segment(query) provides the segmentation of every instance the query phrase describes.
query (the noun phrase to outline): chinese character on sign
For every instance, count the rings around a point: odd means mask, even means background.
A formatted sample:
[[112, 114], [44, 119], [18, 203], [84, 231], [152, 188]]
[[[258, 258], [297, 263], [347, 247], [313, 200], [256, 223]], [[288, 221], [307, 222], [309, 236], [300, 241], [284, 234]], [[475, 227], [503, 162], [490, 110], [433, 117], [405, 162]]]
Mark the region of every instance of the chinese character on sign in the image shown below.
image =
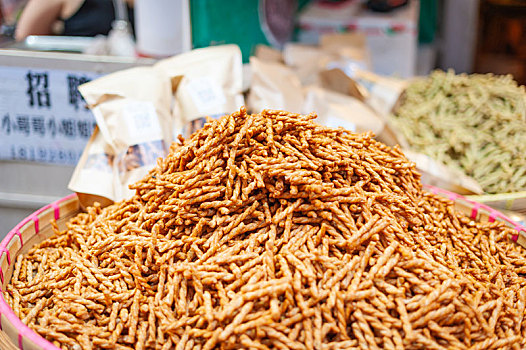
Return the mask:
[[93, 129], [93, 126], [91, 122], [87, 120], [79, 120], [78, 122], [77, 120], [77, 125], [78, 133], [81, 138], [88, 139], [90, 136]]
[[30, 131], [30, 127], [29, 116], [25, 115], [17, 115], [16, 122], [16, 128], [19, 132], [24, 134], [29, 137]]
[[33, 116], [31, 120], [32, 126], [32, 130], [34, 134], [39, 134], [37, 135], [44, 136], [45, 134], [45, 122], [44, 117], [40, 116]]
[[49, 87], [49, 83], [48, 72], [40, 73], [29, 71], [26, 75], [26, 79], [28, 83], [28, 88], [26, 92], [29, 98], [29, 106], [34, 107], [34, 106], [41, 107], [51, 107], [50, 93], [48, 89]]
[[55, 137], [56, 133], [56, 123], [54, 118], [50, 119], [49, 118], [47, 125], [47, 130], [49, 131], [49, 135]]
[[73, 105], [76, 111], [79, 107], [79, 102], [85, 102], [78, 89], [79, 86], [92, 80], [85, 76], [81, 76], [70, 74], [67, 75], [68, 88], [69, 104]]
[[1, 127], [2, 130], [5, 131], [6, 136], [11, 134], [11, 122], [9, 114], [5, 114], [2, 118]]
[[69, 138], [74, 138], [76, 135], [76, 129], [75, 120], [73, 119], [62, 119], [59, 128], [59, 133]]

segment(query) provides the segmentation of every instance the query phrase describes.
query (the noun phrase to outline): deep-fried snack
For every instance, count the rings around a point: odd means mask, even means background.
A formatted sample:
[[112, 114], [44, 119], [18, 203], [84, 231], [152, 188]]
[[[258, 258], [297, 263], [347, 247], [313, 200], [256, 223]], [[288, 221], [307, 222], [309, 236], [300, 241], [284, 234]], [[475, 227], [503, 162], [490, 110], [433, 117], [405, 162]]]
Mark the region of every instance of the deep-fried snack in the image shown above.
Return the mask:
[[355, 134], [314, 124], [315, 115], [303, 116], [275, 110], [249, 115], [244, 110], [210, 123], [181, 144], [172, 146], [171, 153], [141, 181], [134, 185], [135, 197], [103, 209], [95, 205], [71, 220], [65, 228], [17, 259], [13, 276], [4, 295], [16, 314], [35, 331], [64, 349], [301, 349], [463, 349], [524, 348], [526, 344], [526, 324], [524, 320], [526, 300], [526, 253], [508, 238], [514, 231], [500, 223], [478, 223], [455, 211], [451, 201], [423, 191], [417, 171], [397, 147], [390, 148], [373, 139], [372, 134]]

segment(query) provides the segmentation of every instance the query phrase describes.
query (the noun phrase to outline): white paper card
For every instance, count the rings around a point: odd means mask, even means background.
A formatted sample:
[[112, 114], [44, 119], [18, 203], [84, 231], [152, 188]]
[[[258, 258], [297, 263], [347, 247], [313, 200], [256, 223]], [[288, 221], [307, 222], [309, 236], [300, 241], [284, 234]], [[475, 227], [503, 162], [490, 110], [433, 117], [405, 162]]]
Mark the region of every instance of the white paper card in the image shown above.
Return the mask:
[[157, 116], [154, 105], [150, 102], [136, 101], [129, 101], [125, 106], [123, 110], [123, 118], [126, 122], [126, 126], [129, 134], [136, 144], [143, 143], [148, 141], [162, 139], [162, 132], [158, 117]]
[[223, 91], [217, 82], [209, 77], [204, 76], [190, 79], [187, 84], [188, 91], [195, 104], [203, 115], [207, 114], [211, 110], [219, 110], [223, 108], [219, 108], [226, 104], [226, 99]]

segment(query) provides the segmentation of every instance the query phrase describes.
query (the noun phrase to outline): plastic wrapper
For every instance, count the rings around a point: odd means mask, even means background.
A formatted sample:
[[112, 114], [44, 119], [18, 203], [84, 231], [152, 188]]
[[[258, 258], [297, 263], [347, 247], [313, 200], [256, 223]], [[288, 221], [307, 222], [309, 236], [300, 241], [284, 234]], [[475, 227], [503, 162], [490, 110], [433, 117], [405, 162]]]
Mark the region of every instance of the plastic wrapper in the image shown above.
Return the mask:
[[479, 184], [474, 179], [455, 169], [452, 169], [424, 154], [412, 151], [407, 148], [403, 148], [403, 151], [407, 158], [415, 163], [422, 176], [421, 179], [422, 183], [434, 186], [464, 195], [481, 194], [483, 191]]

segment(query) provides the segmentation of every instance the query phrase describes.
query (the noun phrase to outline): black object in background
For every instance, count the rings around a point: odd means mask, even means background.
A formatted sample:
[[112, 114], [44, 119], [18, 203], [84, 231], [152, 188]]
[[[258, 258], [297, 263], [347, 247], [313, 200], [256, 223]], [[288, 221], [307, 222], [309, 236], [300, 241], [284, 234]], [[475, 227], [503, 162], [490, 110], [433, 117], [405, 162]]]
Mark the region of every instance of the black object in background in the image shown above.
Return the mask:
[[408, 4], [409, 0], [368, 0], [367, 3], [367, 7], [374, 11], [381, 12], [388, 12], [400, 7], [404, 6]]
[[[114, 2], [106, 0], [85, 0], [80, 7], [71, 17], [64, 19], [64, 32], [60, 35], [69, 36], [87, 36], [92, 37], [98, 35], [108, 35], [108, 34], [112, 28], [112, 24], [117, 18], [117, 10], [115, 7]], [[130, 29], [133, 31], [133, 24], [134, 16], [132, 8], [128, 8], [128, 18], [131, 23]]]

